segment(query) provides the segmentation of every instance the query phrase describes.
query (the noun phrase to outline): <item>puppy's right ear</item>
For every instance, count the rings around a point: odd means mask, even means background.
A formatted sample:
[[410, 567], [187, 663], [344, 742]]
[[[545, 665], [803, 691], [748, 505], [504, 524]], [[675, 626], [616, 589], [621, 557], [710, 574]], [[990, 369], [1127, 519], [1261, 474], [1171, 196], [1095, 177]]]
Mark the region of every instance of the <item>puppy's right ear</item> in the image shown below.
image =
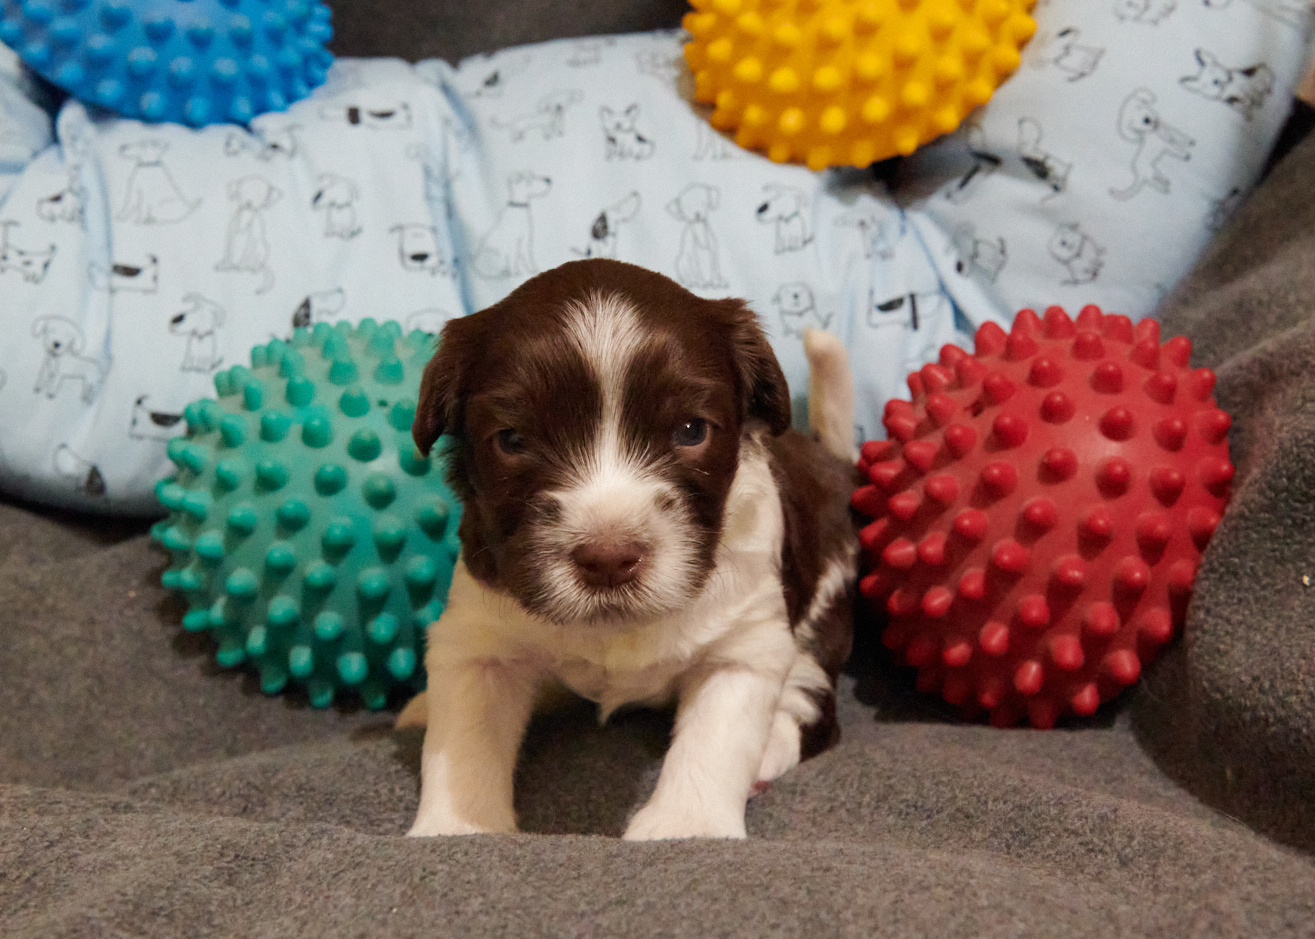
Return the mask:
[[445, 433], [455, 432], [460, 422], [460, 390], [463, 377], [468, 374], [472, 354], [478, 343], [478, 322], [472, 322], [472, 316], [449, 321], [442, 329], [437, 351], [426, 366], [422, 378], [417, 408], [412, 427], [412, 436], [421, 453], [428, 454], [439, 437]]

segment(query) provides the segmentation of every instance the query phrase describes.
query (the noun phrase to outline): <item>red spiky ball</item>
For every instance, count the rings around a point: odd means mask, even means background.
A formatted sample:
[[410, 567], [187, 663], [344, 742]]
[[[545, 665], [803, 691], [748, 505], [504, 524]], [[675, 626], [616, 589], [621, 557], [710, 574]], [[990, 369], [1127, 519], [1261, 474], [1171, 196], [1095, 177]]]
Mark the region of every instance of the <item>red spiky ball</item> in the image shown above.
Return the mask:
[[861, 530], [864, 559], [863, 596], [883, 602], [890, 618], [882, 642], [919, 673], [917, 685], [972, 713], [988, 712], [993, 725], [1012, 726], [1025, 716], [1036, 727], [1050, 727], [1065, 713], [1088, 715], [1131, 683], [1181, 625], [1200, 557], [1226, 506], [1234, 470], [1228, 455], [1229, 416], [1214, 404], [1212, 370], [1189, 368], [1191, 341], [1181, 336], [1160, 345], [1158, 322], [1107, 314], [1087, 305], [1074, 321], [1060, 307], [1020, 311], [1009, 334], [992, 322], [977, 330], [973, 355], [951, 344], [942, 348], [939, 360], [908, 376], [913, 401], [891, 400], [884, 411], [888, 440], [865, 443], [858, 467], [870, 481], [852, 496], [855, 508], [874, 519]]

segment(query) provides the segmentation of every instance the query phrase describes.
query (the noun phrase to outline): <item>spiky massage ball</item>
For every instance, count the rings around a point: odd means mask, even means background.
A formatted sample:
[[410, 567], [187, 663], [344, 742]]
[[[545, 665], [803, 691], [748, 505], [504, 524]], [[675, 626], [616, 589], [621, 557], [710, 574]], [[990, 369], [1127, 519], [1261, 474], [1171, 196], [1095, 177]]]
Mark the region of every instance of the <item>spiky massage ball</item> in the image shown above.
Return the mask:
[[1158, 323], [1105, 314], [1087, 305], [1074, 321], [1059, 307], [1019, 313], [1009, 334], [990, 322], [977, 331], [973, 355], [947, 344], [939, 360], [908, 376], [913, 401], [892, 400], [884, 412], [888, 440], [864, 444], [859, 468], [871, 482], [854, 492], [854, 507], [874, 519], [860, 531], [865, 557], [861, 593], [884, 604], [889, 617], [882, 642], [918, 672], [917, 685], [972, 713], [987, 711], [993, 724], [1010, 727], [1025, 716], [1036, 727], [1050, 727], [1065, 713], [1087, 714], [1131, 684], [1181, 624], [1201, 556], [1226, 507], [1234, 471], [1226, 445], [1231, 418], [1213, 402], [1214, 372], [1189, 368], [1191, 341], [1181, 336], [1160, 345]]
[[735, 130], [738, 145], [762, 150], [775, 162], [803, 162], [816, 171], [832, 165], [865, 166], [887, 157], [910, 154], [919, 146], [955, 129], [969, 112], [988, 101], [1001, 81], [1020, 66], [1020, 47], [1034, 34], [1037, 25], [1028, 14], [1035, 0], [691, 0], [695, 9], [682, 22], [692, 38], [684, 52], [695, 77], [695, 99], [715, 105], [709, 121], [720, 130]]
[[127, 117], [153, 121], [173, 121], [195, 126], [226, 122], [246, 123], [262, 112], [283, 110], [325, 81], [333, 57], [324, 46], [332, 35], [330, 8], [317, 0], [0, 0], [0, 39], [45, 78], [84, 102], [100, 105]]
[[151, 532], [173, 555], [162, 582], [188, 600], [185, 629], [211, 632], [218, 642], [217, 661], [225, 667], [254, 666], [266, 693], [277, 693], [290, 683], [304, 687], [313, 706], [329, 706], [339, 692], [355, 693], [371, 709], [385, 706], [390, 689], [417, 690], [424, 686], [422, 663], [424, 628], [442, 612], [457, 552], [458, 503], [444, 482], [442, 465], [416, 451], [411, 435], [421, 373], [433, 352], [435, 338], [418, 330], [404, 337], [397, 323], [366, 320], [354, 328], [345, 323], [297, 330], [290, 344], [278, 340], [253, 348], [250, 367], [236, 366], [215, 375], [218, 398], [194, 402], [184, 411], [189, 431], [168, 446], [178, 473], [157, 485], [158, 497], [171, 514]]

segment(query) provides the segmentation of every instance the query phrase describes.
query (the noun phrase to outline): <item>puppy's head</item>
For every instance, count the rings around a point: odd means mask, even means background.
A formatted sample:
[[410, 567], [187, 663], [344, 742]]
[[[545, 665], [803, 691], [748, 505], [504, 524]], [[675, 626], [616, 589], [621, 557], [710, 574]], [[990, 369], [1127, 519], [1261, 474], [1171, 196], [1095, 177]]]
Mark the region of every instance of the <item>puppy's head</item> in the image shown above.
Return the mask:
[[413, 432], [417, 445], [426, 453], [442, 433], [451, 435], [450, 481], [464, 503], [461, 531], [464, 561], [474, 577], [513, 596], [529, 611], [554, 622], [614, 624], [670, 612], [693, 600], [713, 568], [727, 496], [737, 468], [742, 439], [753, 433], [781, 434], [791, 423], [787, 383], [753, 314], [741, 300], [704, 301], [663, 276], [620, 262], [594, 258], [565, 265], [531, 279], [498, 304], [444, 326], [438, 351], [425, 370]]

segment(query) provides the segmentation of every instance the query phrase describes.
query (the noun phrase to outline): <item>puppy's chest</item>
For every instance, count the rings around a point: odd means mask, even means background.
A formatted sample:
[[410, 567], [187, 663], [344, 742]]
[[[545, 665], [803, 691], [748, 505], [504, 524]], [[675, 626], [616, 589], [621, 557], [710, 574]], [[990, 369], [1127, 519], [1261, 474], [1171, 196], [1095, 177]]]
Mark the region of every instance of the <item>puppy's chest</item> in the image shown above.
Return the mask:
[[690, 661], [682, 658], [650, 659], [623, 650], [600, 659], [576, 657], [558, 659], [550, 670], [556, 679], [575, 693], [599, 705], [604, 716], [625, 705], [661, 706], [676, 698], [678, 678], [690, 667]]

